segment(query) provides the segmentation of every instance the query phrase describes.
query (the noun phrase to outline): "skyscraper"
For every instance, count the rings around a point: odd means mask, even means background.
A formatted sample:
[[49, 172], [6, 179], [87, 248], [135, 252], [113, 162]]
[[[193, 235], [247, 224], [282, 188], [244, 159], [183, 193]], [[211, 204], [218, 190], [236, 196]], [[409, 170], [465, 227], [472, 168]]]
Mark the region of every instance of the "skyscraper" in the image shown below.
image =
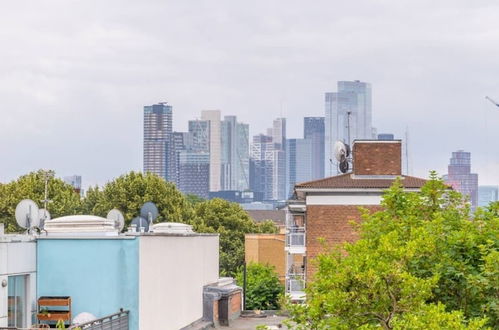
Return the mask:
[[243, 191], [249, 189], [249, 125], [237, 122], [236, 116], [225, 116], [221, 124], [221, 162], [222, 166], [221, 177], [221, 190], [234, 190]]
[[209, 152], [210, 154], [210, 174], [209, 178], [210, 182], [210, 191], [221, 191], [221, 135], [221, 123], [220, 119], [221, 115], [219, 110], [203, 110], [201, 113], [201, 119], [210, 121], [210, 136], [209, 134], [210, 148]]
[[478, 206], [480, 207], [484, 207], [488, 206], [491, 202], [495, 202], [499, 200], [499, 187], [497, 186], [478, 186]]
[[210, 166], [209, 161], [209, 153], [198, 151], [184, 150], [179, 152], [179, 181], [178, 186], [179, 190], [186, 194], [193, 194], [206, 199], [209, 197], [209, 170]]
[[324, 157], [325, 147], [325, 126], [324, 117], [304, 117], [304, 138], [311, 141], [312, 162], [311, 175], [311, 180], [323, 178], [325, 174], [324, 171], [324, 167], [325, 161]]
[[313, 180], [313, 173], [314, 159], [314, 150], [313, 139], [288, 139], [286, 151], [287, 155], [288, 180], [287, 189], [289, 198], [292, 194], [296, 183], [299, 183]]
[[172, 129], [172, 106], [165, 103], [160, 103], [149, 106], [144, 106], [144, 131], [143, 166], [144, 172], [150, 172], [166, 179], [174, 181], [176, 176], [175, 163], [175, 151], [173, 146]]
[[336, 141], [342, 141], [351, 145], [353, 140], [358, 139], [370, 139], [374, 138], [373, 133], [372, 120], [371, 97], [371, 84], [357, 80], [355, 81], [338, 81], [338, 91], [325, 93], [325, 168], [328, 176], [337, 174], [334, 162], [333, 146]]
[[469, 196], [472, 208], [473, 209], [477, 208], [478, 196], [478, 174], [471, 173], [471, 153], [459, 150], [455, 152], [452, 152], [452, 156], [450, 160], [450, 164], [448, 166], [448, 174], [444, 176], [444, 181], [465, 196]]

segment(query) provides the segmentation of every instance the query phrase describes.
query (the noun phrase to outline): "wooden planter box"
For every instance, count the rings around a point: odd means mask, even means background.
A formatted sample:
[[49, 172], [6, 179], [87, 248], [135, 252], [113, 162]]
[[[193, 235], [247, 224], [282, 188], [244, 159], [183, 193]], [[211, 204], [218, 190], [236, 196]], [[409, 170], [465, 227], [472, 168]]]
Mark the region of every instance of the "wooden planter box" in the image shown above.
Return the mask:
[[68, 311], [48, 311], [48, 313], [39, 313], [37, 314], [38, 320], [43, 321], [56, 321], [61, 320], [66, 321], [71, 320], [71, 313]]
[[69, 297], [53, 297], [43, 296], [38, 299], [38, 305], [41, 306], [71, 306], [71, 298]]

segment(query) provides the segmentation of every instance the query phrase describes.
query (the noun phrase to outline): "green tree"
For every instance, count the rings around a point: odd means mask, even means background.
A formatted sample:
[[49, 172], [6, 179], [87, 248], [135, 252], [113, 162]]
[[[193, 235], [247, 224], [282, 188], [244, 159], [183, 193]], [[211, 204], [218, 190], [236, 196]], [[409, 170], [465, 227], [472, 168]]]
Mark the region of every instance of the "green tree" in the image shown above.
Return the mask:
[[222, 275], [233, 276], [239, 267], [243, 266], [244, 260], [244, 244], [245, 234], [250, 233], [273, 233], [277, 232], [277, 227], [271, 223], [267, 222], [260, 224], [256, 224], [238, 204], [219, 199], [214, 199], [195, 204], [195, 218], [193, 222], [194, 228], [197, 232], [220, 233], [220, 271]]
[[433, 172], [429, 180], [419, 193], [404, 192], [399, 180], [385, 193], [382, 202], [384, 210], [371, 214], [364, 210], [364, 221], [358, 226], [362, 238], [354, 243], [332, 248], [316, 258], [318, 271], [307, 287], [307, 305], [290, 306], [292, 318], [301, 328], [313, 329], [330, 328], [345, 329], [382, 327], [386, 329], [431, 328], [431, 324], [439, 324], [440, 328], [481, 328], [488, 317], [488, 326], [498, 328], [498, 294], [497, 277], [498, 273], [499, 223], [497, 208], [494, 204], [487, 210], [477, 212], [474, 220], [470, 221], [469, 209], [462, 201], [462, 196], [450, 190]]
[[193, 215], [191, 206], [182, 193], [178, 191], [173, 183], [168, 182], [156, 175], [149, 173], [144, 174], [132, 171], [109, 182], [101, 188], [97, 187], [91, 187], [87, 192], [86, 198], [83, 202], [83, 209], [84, 213], [105, 216], [109, 210], [116, 208], [123, 212], [126, 220], [126, 225], [128, 225], [134, 217], [139, 216], [141, 206], [146, 202], [150, 201], [156, 204], [159, 212], [159, 215], [155, 222], [165, 222], [163, 221], [190, 223]]
[[[283, 285], [279, 281], [278, 275], [272, 266], [255, 263], [250, 263], [247, 267], [246, 305], [246, 310], [277, 310], [279, 307], [279, 299], [284, 291]], [[239, 286], [243, 286], [243, 271], [242, 266], [236, 275], [236, 281]]]
[[[0, 184], [0, 221], [6, 225], [6, 232], [17, 232], [23, 230], [17, 226], [15, 218], [15, 209], [18, 203], [24, 199], [32, 199], [41, 208], [43, 207], [42, 202], [45, 192], [45, 171], [41, 170], [22, 176], [15, 180], [6, 184]], [[47, 207], [53, 218], [68, 215], [76, 214], [80, 211], [81, 205], [81, 200], [80, 196], [71, 185], [67, 184], [58, 178], [52, 177], [48, 182], [48, 197], [51, 201]], [[49, 171], [50, 175], [54, 175], [54, 171]]]

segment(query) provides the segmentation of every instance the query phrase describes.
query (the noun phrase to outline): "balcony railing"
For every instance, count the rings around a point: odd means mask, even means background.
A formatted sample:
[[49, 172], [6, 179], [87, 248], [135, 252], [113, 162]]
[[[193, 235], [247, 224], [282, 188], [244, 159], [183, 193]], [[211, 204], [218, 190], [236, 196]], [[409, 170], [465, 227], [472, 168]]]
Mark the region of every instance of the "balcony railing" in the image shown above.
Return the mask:
[[[120, 311], [120, 312], [98, 319], [92, 321], [87, 323], [81, 324], [76, 326], [84, 330], [129, 330], [129, 311]], [[70, 329], [74, 329], [71, 326]]]
[[304, 247], [305, 245], [305, 232], [302, 230], [298, 231], [290, 232], [286, 235], [287, 247]]
[[305, 284], [304, 275], [302, 274], [293, 274], [288, 276], [287, 285], [287, 291], [290, 293], [299, 292], [303, 292], [305, 288]]

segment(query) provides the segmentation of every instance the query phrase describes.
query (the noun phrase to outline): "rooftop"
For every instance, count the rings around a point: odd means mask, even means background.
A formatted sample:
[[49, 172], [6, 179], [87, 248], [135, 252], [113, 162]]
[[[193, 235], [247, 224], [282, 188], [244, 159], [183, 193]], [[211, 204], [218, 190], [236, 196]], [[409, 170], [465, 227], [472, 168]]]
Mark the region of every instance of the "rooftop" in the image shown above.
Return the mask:
[[[295, 189], [372, 189], [386, 189], [390, 187], [398, 176], [397, 176], [355, 175], [352, 172], [340, 175], [301, 183], [295, 184]], [[401, 181], [404, 188], [409, 189], [419, 189], [426, 183], [425, 179], [410, 176], [400, 175]]]

